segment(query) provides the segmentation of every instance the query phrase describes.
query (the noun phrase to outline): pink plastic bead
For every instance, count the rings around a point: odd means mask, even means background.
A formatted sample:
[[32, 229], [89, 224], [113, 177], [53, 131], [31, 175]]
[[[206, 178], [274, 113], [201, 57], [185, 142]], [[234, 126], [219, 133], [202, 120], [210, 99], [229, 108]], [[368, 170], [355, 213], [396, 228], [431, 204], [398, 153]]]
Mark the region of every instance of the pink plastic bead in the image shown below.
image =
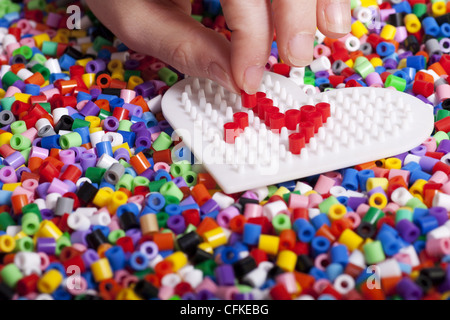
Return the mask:
[[15, 183], [19, 180], [17, 180], [17, 176], [13, 167], [10, 166], [6, 166], [0, 169], [0, 180], [4, 183]]
[[313, 290], [318, 294], [320, 294], [330, 283], [330, 281], [326, 279], [320, 279], [315, 282], [313, 286]]
[[442, 257], [442, 256], [450, 254], [450, 238], [444, 238], [440, 239], [427, 239], [426, 244], [426, 251], [430, 256], [435, 257]]
[[440, 190], [446, 194], [450, 194], [450, 181], [446, 183], [441, 187], [441, 189]]
[[407, 184], [409, 184], [409, 182], [410, 172], [406, 170], [396, 169], [390, 169], [388, 177], [388, 179], [392, 179], [394, 177], [398, 176], [402, 177]]
[[239, 292], [239, 290], [235, 287], [229, 287], [221, 286], [219, 287], [218, 287], [216, 292], [215, 294], [219, 299], [228, 300], [232, 300], [234, 294], [240, 293]]
[[40, 255], [41, 263], [41, 269], [42, 271], [46, 269], [49, 265], [50, 264], [50, 260], [47, 254], [43, 252], [39, 252], [38, 254]]
[[448, 177], [444, 172], [440, 171], [436, 171], [431, 177], [429, 180], [431, 183], [431, 181], [437, 183], [444, 184], [448, 181]]
[[142, 206], [145, 199], [146, 198], [142, 195], [135, 195], [131, 197], [130, 197], [127, 202], [128, 203], [134, 203]]
[[60, 150], [59, 156], [60, 160], [65, 164], [74, 164], [75, 162], [75, 152], [72, 150], [62, 150], [61, 152]]
[[174, 288], [166, 286], [164, 286], [159, 288], [158, 298], [162, 300], [167, 300], [174, 295]]
[[156, 132], [151, 134], [151, 139], [153, 143], [159, 136], [161, 132]]
[[218, 288], [216, 284], [208, 277], [205, 277], [201, 283], [195, 288], [195, 292], [198, 293], [203, 290], [207, 290], [214, 294], [217, 292]]
[[375, 177], [379, 178], [383, 178], [387, 177], [389, 173], [389, 169], [382, 168], [378, 167], [376, 167], [372, 169], [375, 175]]
[[366, 214], [370, 207], [368, 204], [363, 204], [359, 205], [356, 211], [356, 212], [361, 218]]
[[298, 292], [298, 287], [297, 282], [293, 273], [292, 272], [288, 272], [277, 276], [276, 279], [276, 283], [278, 284], [282, 284], [290, 294], [294, 294], [294, 293]]
[[154, 166], [153, 170], [156, 171], [160, 170], [161, 169], [167, 171], [165, 172], [170, 172], [170, 165], [166, 164], [168, 163], [162, 162], [158, 162], [154, 164]]
[[271, 55], [268, 59], [266, 66], [265, 65], [266, 70], [272, 70], [273, 65], [277, 63], [278, 63], [278, 62], [277, 58]]
[[72, 244], [72, 247], [77, 250], [81, 252], [83, 252], [87, 250], [87, 247], [84, 245], [80, 243], [76, 243]]
[[40, 147], [34, 146], [31, 149], [30, 156], [29, 156], [30, 158], [34, 157], [38, 157], [44, 160], [47, 158], [49, 154], [49, 150]]
[[263, 214], [263, 208], [261, 205], [253, 203], [249, 203], [245, 205], [244, 214], [245, 218], [247, 219], [257, 217], [261, 217]]
[[346, 213], [345, 217], [349, 219], [352, 223], [352, 227], [353, 229], [357, 228], [360, 224], [361, 222], [361, 218], [357, 213], [353, 212], [349, 212], [347, 213]]
[[223, 227], [228, 228], [230, 221], [236, 216], [240, 214], [238, 209], [236, 207], [232, 206], [229, 207], [221, 211], [218, 215], [216, 220], [219, 226]]
[[22, 187], [25, 189], [31, 191], [29, 192], [34, 192], [39, 185], [39, 182], [37, 180], [33, 179], [27, 179], [22, 182]]
[[34, 192], [30, 191], [26, 189], [21, 186], [17, 186], [19, 187], [16, 187], [12, 194], [12, 196], [18, 195], [21, 194], [25, 194], [27, 197], [29, 202], [32, 202], [34, 199]]
[[327, 254], [323, 253], [325, 254], [321, 254], [316, 257], [314, 263], [315, 267], [323, 271], [325, 271], [325, 266], [329, 264], [330, 262]]
[[6, 50], [7, 55], [9, 58], [12, 57], [12, 53], [17, 49], [20, 48], [20, 44], [17, 42], [13, 43], [9, 43], [11, 44], [7, 45]]
[[16, 26], [20, 29], [22, 34], [27, 34], [30, 30], [31, 32], [32, 27], [30, 23], [27, 19], [21, 19], [17, 21]]
[[45, 95], [47, 99], [48, 100], [49, 100], [56, 94], [60, 94], [59, 90], [56, 88], [51, 88], [53, 89], [49, 89], [41, 92], [41, 94]]
[[136, 96], [136, 92], [134, 90], [122, 89], [120, 94], [120, 98], [124, 100], [126, 104], [127, 103], [130, 103]]
[[335, 181], [335, 185], [340, 185], [342, 182], [342, 174], [338, 172], [332, 171], [334, 172], [328, 172], [323, 175], [334, 180]]
[[406, 27], [402, 26], [398, 26], [397, 28], [396, 26], [396, 33], [394, 39], [396, 41], [400, 43], [401, 43], [408, 37], [408, 33]]
[[436, 141], [434, 137], [428, 137], [430, 138], [426, 139], [424, 143], [422, 144], [426, 147], [427, 151], [428, 152], [432, 152], [436, 151], [437, 147]]
[[5, 94], [5, 97], [11, 97], [15, 95], [17, 93], [21, 93], [21, 90], [18, 88], [14, 86], [9, 86]]
[[307, 208], [309, 203], [309, 199], [307, 196], [295, 194], [296, 193], [292, 193], [289, 198], [289, 208], [295, 209], [296, 208]]
[[316, 193], [312, 193], [308, 196], [309, 200], [308, 208], [314, 208], [318, 207], [318, 206], [323, 200], [322, 196]]
[[58, 193], [62, 195], [68, 192], [69, 190], [69, 186], [65, 183], [57, 178], [54, 178], [49, 187], [47, 192], [49, 193], [47, 194], [54, 193]]
[[399, 205], [393, 202], [391, 202], [387, 204], [386, 207], [382, 209], [383, 212], [387, 214], [387, 213], [394, 214], [400, 207]]
[[[87, 281], [82, 277], [75, 277], [72, 281], [67, 283], [66, 287], [69, 293], [75, 296], [78, 295], [82, 294], [87, 291], [88, 286]], [[71, 281], [68, 279], [72, 279], [73, 278], [68, 278], [67, 281]]]
[[314, 48], [314, 52], [313, 54], [315, 59], [319, 58], [323, 56], [329, 57], [331, 55], [331, 51], [329, 47], [325, 46], [326, 45], [319, 44]]
[[450, 98], [450, 85], [446, 84], [440, 84], [436, 89], [436, 95], [438, 99], [438, 101], [442, 102], [444, 100]]

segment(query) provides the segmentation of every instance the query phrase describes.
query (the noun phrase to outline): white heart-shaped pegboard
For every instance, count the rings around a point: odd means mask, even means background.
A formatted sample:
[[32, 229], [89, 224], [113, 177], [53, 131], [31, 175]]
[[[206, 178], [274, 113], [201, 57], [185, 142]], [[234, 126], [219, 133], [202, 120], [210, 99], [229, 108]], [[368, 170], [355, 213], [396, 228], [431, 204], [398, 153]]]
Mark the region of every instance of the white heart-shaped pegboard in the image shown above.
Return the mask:
[[[301, 88], [289, 79], [277, 74], [266, 72], [259, 91], [264, 92], [282, 112], [321, 102], [328, 102], [331, 106], [331, 116], [298, 156], [289, 152], [288, 135], [293, 132], [283, 128], [280, 134], [273, 133], [248, 109], [242, 107], [241, 97], [206, 79], [188, 78], [176, 84], [166, 92], [162, 101], [162, 109], [164, 116], [187, 147], [193, 152], [197, 163], [201, 163], [226, 193], [233, 193], [322, 173], [392, 156], [408, 151], [424, 142], [432, 132], [434, 123], [433, 110], [431, 106], [412, 96], [401, 92], [382, 88], [367, 88], [363, 87], [332, 90], [312, 96], [306, 95]], [[227, 144], [224, 140], [224, 124], [233, 121], [233, 113], [245, 111], [249, 113], [249, 125], [233, 144]]]

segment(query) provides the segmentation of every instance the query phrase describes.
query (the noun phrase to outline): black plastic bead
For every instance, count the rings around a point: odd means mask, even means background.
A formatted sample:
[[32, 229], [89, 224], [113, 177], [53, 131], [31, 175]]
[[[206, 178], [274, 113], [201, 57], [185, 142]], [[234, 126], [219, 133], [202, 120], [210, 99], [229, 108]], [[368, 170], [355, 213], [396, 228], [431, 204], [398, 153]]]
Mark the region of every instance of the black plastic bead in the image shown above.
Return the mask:
[[450, 112], [450, 99], [445, 99], [442, 103], [442, 108], [446, 110], [449, 110]]
[[405, 47], [414, 54], [418, 52], [420, 49], [420, 43], [419, 45], [417, 38], [413, 35], [411, 35], [407, 37], [404, 42]]
[[279, 267], [275, 265], [274, 267], [269, 270], [268, 274], [268, 278], [272, 278], [273, 279], [277, 277], [277, 276], [282, 274], [286, 272], [285, 271]]
[[77, 196], [80, 201], [86, 204], [91, 202], [94, 198], [98, 191], [98, 189], [90, 183], [86, 181], [80, 187], [76, 193]]
[[235, 275], [238, 279], [244, 276], [253, 270], [257, 268], [257, 266], [256, 262], [252, 256], [248, 256], [234, 263], [233, 266]]
[[375, 226], [365, 221], [362, 221], [356, 230], [356, 233], [364, 239], [371, 238], [375, 235], [376, 231], [376, 230]]
[[416, 278], [415, 282], [422, 290], [425, 294], [430, 290], [433, 286], [431, 279], [426, 276], [422, 274], [421, 274]]
[[238, 202], [239, 202], [244, 209], [247, 203], [258, 204], [259, 204], [259, 201], [255, 199], [253, 199], [241, 197]]
[[108, 239], [106, 237], [100, 229], [95, 229], [97, 230], [94, 230], [86, 236], [86, 243], [87, 241], [89, 247], [95, 249], [93, 250], [97, 250], [100, 245], [104, 243], [108, 243]]
[[198, 246], [202, 241], [201, 237], [194, 231], [193, 231], [186, 234], [179, 238], [178, 238], [177, 242], [178, 246], [182, 252], [186, 253], [189, 256], [193, 256], [196, 252]]
[[59, 120], [57, 124], [55, 125], [54, 129], [57, 134], [60, 130], [65, 130], [70, 131], [72, 130], [72, 126], [74, 121], [74, 119], [68, 115], [63, 115]]
[[324, 83], [319, 85], [319, 89], [322, 93], [323, 92], [327, 89], [333, 88], [332, 84], [328, 83]]
[[12, 289], [5, 284], [4, 283], [0, 283], [0, 299], [1, 301], [12, 300], [15, 293]]
[[134, 213], [127, 211], [126, 210], [119, 218], [119, 224], [122, 229], [126, 230], [135, 229], [139, 229], [140, 227], [140, 225]]
[[102, 89], [102, 91], [103, 94], [112, 95], [119, 97], [120, 97], [121, 91], [121, 89], [115, 88], [106, 88]]
[[17, 54], [11, 58], [11, 65], [14, 64], [27, 64], [27, 60], [23, 55]]
[[296, 265], [295, 270], [299, 272], [306, 273], [308, 273], [313, 266], [314, 268], [314, 261], [307, 255], [306, 255], [303, 254], [298, 256]]
[[403, 26], [404, 26], [404, 18], [405, 14], [403, 13], [395, 13], [388, 16], [388, 18], [387, 23], [396, 27]]
[[158, 297], [158, 289], [153, 285], [147, 281], [143, 279], [140, 279], [136, 284], [133, 289], [136, 294], [142, 298], [147, 300]]
[[446, 13], [446, 14], [435, 18], [436, 21], [440, 26], [445, 23], [449, 23], [450, 25], [450, 13]]
[[439, 267], [433, 267], [431, 268], [427, 268], [420, 270], [420, 274], [425, 276], [430, 279], [433, 285], [438, 285], [445, 281], [446, 275], [446, 271], [443, 269]]
[[76, 49], [70, 46], [68, 46], [64, 52], [66, 54], [73, 58], [73, 59], [78, 60], [82, 59], [83, 57], [83, 53]]
[[205, 261], [214, 259], [214, 256], [211, 254], [201, 249], [197, 248], [197, 249], [191, 260], [193, 264], [198, 264]]

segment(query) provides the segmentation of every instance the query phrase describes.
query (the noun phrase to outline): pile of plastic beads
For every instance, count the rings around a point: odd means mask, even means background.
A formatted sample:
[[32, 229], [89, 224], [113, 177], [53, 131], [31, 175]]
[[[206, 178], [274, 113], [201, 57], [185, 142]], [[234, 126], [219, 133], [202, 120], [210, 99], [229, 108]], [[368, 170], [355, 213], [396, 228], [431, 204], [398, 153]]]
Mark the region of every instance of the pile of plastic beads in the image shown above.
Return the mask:
[[[267, 66], [268, 70], [288, 76], [306, 91], [324, 91], [344, 87], [369, 86], [393, 88], [413, 95], [435, 108], [435, 133], [421, 145], [407, 153], [341, 170], [230, 195], [224, 194], [209, 174], [199, 170], [190, 157], [179, 158], [171, 151], [179, 141], [172, 141], [172, 129], [161, 114], [161, 99], [167, 89], [184, 76], [155, 58], [132, 52], [97, 21], [87, 9], [82, 16], [82, 30], [67, 30], [67, 10], [42, 0], [29, 0], [25, 4], [2, 0], [0, 4], [0, 106], [0, 299], [79, 299], [132, 300], [136, 299], [187, 300], [232, 299], [236, 300], [281, 299], [448, 299], [450, 295], [450, 179], [450, 86], [447, 81], [450, 65], [450, 7], [445, 1], [412, 0], [406, 1], [352, 0], [352, 33], [339, 40], [329, 39], [317, 32], [313, 63], [307, 68], [290, 68], [279, 59], [275, 40]], [[192, 16], [207, 26], [230, 38], [218, 0], [194, 0]]]

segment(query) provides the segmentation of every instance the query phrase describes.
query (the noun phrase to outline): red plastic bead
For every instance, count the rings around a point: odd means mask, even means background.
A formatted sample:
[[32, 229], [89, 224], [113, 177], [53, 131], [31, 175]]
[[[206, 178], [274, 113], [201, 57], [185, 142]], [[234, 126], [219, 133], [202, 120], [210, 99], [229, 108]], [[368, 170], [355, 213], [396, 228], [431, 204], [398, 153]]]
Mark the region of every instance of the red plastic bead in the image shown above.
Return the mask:
[[305, 134], [303, 133], [294, 133], [289, 136], [289, 150], [292, 154], [296, 154], [297, 155], [301, 153], [301, 151], [305, 146]]
[[249, 126], [248, 113], [244, 112], [238, 112], [233, 115], [234, 122], [238, 125], [239, 128], [243, 130], [247, 127]]
[[246, 108], [248, 108], [253, 109], [256, 105], [257, 100], [256, 95], [257, 94], [250, 95], [243, 91], [241, 91], [242, 106]]
[[228, 143], [232, 144], [235, 142], [235, 138], [239, 136], [239, 128], [238, 124], [234, 123], [235, 122], [232, 122], [224, 124], [224, 139], [226, 143]]
[[296, 130], [297, 128], [297, 126], [300, 122], [301, 114], [300, 110], [292, 109], [285, 112], [285, 123], [288, 130]]

